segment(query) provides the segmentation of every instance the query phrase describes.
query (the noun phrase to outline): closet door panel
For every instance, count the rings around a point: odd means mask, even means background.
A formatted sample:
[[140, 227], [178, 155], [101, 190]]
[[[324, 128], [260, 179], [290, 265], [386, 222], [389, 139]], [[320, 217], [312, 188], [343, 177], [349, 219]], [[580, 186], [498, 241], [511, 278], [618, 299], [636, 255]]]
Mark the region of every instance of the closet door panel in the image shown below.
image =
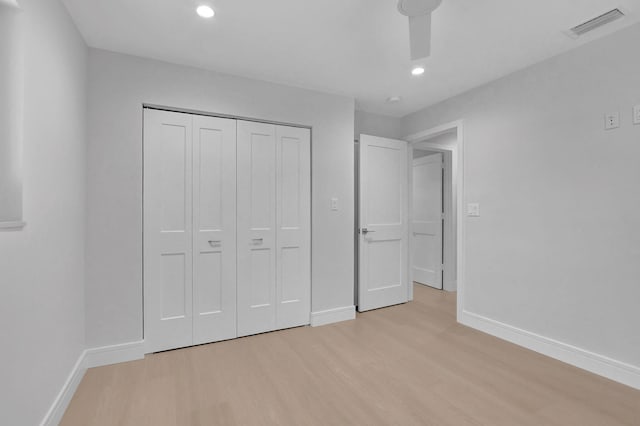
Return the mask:
[[194, 271], [193, 290], [194, 321], [193, 326], [194, 344], [199, 344], [228, 339], [236, 337], [236, 159], [236, 120], [199, 116], [194, 116], [193, 155], [193, 184], [194, 258], [193, 267]]
[[145, 176], [144, 181], [144, 254], [145, 338], [148, 352], [153, 352], [191, 345], [192, 341], [192, 194], [191, 189], [192, 159], [192, 116], [164, 111], [145, 110], [144, 155]]
[[239, 336], [251, 335], [276, 329], [276, 143], [275, 126], [261, 123], [238, 121], [237, 157], [238, 161], [238, 200], [237, 204], [238, 212], [237, 244], [238, 248], [238, 276], [237, 285], [238, 307], [237, 325]]
[[277, 206], [277, 256], [276, 260], [277, 270], [276, 282], [277, 316], [277, 329], [286, 328], [310, 324], [310, 242], [310, 193], [311, 189], [310, 172], [310, 130], [306, 129], [278, 126], [276, 130], [277, 186], [276, 202]]

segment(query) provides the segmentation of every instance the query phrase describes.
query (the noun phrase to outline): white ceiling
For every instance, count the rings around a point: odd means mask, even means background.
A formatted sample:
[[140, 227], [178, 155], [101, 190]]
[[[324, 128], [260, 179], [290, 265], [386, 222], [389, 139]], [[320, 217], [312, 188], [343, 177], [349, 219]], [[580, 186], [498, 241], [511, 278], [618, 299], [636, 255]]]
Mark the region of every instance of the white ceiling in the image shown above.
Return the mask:
[[[89, 46], [279, 83], [354, 97], [359, 110], [395, 116], [405, 115], [635, 23], [640, 13], [640, 0], [446, 0], [433, 14], [432, 55], [425, 63], [428, 72], [417, 78], [410, 75], [408, 20], [397, 12], [395, 0], [63, 0]], [[616, 7], [629, 15], [624, 19], [577, 40], [567, 37], [563, 31]], [[196, 5], [209, 3], [217, 12], [212, 20], [204, 20], [195, 14]], [[400, 95], [404, 100], [395, 104], [386, 103], [387, 97]]]

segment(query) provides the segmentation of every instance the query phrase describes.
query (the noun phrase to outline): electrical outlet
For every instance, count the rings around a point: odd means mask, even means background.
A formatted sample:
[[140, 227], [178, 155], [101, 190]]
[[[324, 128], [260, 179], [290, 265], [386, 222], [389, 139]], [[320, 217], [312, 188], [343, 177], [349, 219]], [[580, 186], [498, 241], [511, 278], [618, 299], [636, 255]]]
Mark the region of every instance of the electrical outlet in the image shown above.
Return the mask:
[[620, 117], [619, 112], [612, 112], [605, 114], [605, 130], [609, 130], [619, 128], [620, 126]]
[[480, 205], [477, 203], [469, 203], [467, 206], [467, 216], [470, 217], [480, 217]]
[[640, 104], [637, 105], [633, 107], [633, 123], [637, 125], [640, 124]]
[[331, 201], [331, 210], [334, 211], [338, 211], [338, 199], [336, 198], [332, 198]]

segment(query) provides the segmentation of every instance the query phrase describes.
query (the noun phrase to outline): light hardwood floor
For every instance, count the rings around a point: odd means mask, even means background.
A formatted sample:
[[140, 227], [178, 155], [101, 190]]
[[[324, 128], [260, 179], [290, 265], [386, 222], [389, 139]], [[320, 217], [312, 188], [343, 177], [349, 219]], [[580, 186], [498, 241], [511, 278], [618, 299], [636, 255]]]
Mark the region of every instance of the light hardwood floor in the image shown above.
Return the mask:
[[455, 295], [416, 285], [414, 302], [358, 315], [358, 320], [316, 328], [306, 327], [147, 356], [144, 360], [92, 369], [87, 372], [62, 421], [62, 425], [204, 425], [540, 425], [585, 426], [640, 425], [640, 392], [457, 324], [455, 320]]

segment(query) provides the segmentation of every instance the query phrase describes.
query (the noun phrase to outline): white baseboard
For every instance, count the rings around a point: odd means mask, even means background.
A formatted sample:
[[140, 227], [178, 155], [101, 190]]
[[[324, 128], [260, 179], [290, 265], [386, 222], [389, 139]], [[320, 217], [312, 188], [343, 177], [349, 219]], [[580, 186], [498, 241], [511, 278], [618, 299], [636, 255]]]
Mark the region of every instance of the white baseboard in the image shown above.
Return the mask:
[[26, 226], [26, 222], [18, 221], [14, 221], [16, 222], [0, 222], [0, 231], [12, 231], [21, 230]]
[[640, 367], [632, 365], [558, 341], [487, 318], [464, 310], [460, 322], [465, 325], [510, 342], [577, 367], [640, 390]]
[[86, 368], [92, 368], [142, 359], [143, 359], [145, 352], [144, 341], [138, 341], [129, 343], [107, 346], [89, 349], [86, 352]]
[[457, 290], [457, 283], [454, 279], [454, 281], [448, 282], [445, 283], [443, 287], [444, 291], [449, 292], [456, 292]]
[[56, 398], [44, 418], [40, 424], [42, 426], [57, 426], [60, 422], [72, 398], [86, 371], [86, 368], [85, 364], [87, 351], [85, 349], [81, 354]]
[[59, 393], [39, 426], [55, 426], [59, 424], [73, 396], [85, 373], [88, 368], [96, 367], [130, 361], [144, 358], [144, 341], [130, 343], [89, 349], [83, 351], [73, 368]]
[[324, 311], [312, 312], [311, 315], [311, 326], [314, 327], [321, 326], [344, 321], [352, 320], [356, 318], [355, 306], [348, 306]]

